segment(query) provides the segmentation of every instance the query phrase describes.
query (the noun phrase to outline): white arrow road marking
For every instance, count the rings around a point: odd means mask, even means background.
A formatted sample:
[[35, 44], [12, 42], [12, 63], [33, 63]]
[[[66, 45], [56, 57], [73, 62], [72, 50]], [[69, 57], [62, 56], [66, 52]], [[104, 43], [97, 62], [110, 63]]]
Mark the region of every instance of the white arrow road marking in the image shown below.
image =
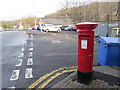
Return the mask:
[[33, 51], [33, 48], [29, 48], [29, 51]]
[[22, 53], [24, 50], [24, 48], [22, 48], [21, 51]]
[[19, 58], [24, 56], [24, 53], [22, 53], [18, 56]]
[[25, 73], [25, 77], [26, 79], [33, 78], [32, 72], [32, 68], [27, 68]]
[[14, 66], [21, 66], [22, 64], [23, 59], [22, 61], [22, 59], [18, 59], [17, 64]]
[[29, 55], [29, 57], [32, 57], [33, 56], [33, 52], [30, 52]]
[[19, 76], [20, 70], [13, 70], [10, 80], [10, 81], [17, 80], [18, 80]]
[[27, 63], [27, 65], [33, 65], [33, 58], [28, 58]]
[[53, 44], [58, 43], [63, 43], [61, 41], [57, 40], [52, 40], [52, 43], [55, 43]]

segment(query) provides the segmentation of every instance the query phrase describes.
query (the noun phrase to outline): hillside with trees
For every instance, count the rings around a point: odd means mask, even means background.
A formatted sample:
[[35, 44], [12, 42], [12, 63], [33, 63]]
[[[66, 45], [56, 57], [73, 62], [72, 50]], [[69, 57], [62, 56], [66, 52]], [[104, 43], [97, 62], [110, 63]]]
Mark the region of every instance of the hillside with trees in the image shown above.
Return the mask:
[[46, 16], [47, 18], [50, 17], [57, 18], [61, 18], [65, 20], [63, 21], [67, 21], [68, 17], [69, 18], [73, 21], [74, 24], [79, 22], [88, 21], [95, 21], [93, 22], [100, 21], [114, 21], [119, 19], [117, 18], [116, 17], [117, 10], [118, 4], [118, 2], [96, 2], [89, 4], [80, 6], [74, 5], [75, 6], [71, 8], [67, 8], [69, 7], [66, 1], [66, 5], [63, 6], [62, 10], [57, 11], [56, 13], [50, 14]]
[[19, 19], [18, 20], [8, 21], [1, 21], [0, 25], [1, 24], [0, 26], [2, 26], [6, 29], [11, 28], [9, 29], [13, 28], [14, 25], [19, 26], [20, 22], [24, 27], [24, 29], [26, 29], [35, 25], [35, 21], [36, 21], [36, 25], [40, 24], [39, 23], [39, 18], [30, 17]]

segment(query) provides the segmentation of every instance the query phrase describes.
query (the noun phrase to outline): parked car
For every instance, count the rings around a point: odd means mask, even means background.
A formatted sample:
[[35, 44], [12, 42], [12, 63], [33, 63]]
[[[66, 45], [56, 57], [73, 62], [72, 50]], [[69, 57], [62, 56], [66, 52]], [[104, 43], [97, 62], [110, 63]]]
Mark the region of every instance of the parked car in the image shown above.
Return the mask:
[[35, 28], [36, 27], [32, 26], [32, 30], [35, 30]]
[[58, 27], [56, 27], [52, 24], [46, 24], [42, 25], [42, 30], [46, 32], [52, 32], [50, 31], [57, 32], [61, 32], [61, 29]]
[[32, 30], [37, 30], [38, 25], [34, 26], [32, 26]]
[[37, 27], [37, 30], [41, 30], [41, 28], [39, 24]]
[[77, 31], [77, 27], [75, 26], [73, 26], [72, 29], [73, 31]]
[[44, 31], [43, 28], [45, 26], [41, 25], [42, 26], [38, 25], [37, 30], [41, 30], [41, 26], [42, 27], [42, 31]]
[[5, 29], [3, 27], [0, 27], [0, 32], [1, 32]]
[[67, 27], [63, 30], [68, 31], [72, 31], [72, 28], [74, 27], [70, 26], [68, 27]]
[[67, 27], [70, 27], [68, 25], [64, 25], [59, 28], [62, 30], [63, 30]]

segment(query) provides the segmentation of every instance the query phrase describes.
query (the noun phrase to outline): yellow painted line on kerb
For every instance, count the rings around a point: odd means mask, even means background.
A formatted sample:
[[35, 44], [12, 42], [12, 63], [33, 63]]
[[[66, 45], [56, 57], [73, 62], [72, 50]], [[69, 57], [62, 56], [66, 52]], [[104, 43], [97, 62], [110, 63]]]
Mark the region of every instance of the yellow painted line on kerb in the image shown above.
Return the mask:
[[53, 80], [57, 77], [61, 75], [62, 74], [69, 72], [77, 71], [75, 70], [77, 69], [74, 69], [70, 70], [65, 70], [61, 72], [57, 73], [53, 76], [52, 76], [46, 81], [41, 85], [38, 87], [38, 89], [35, 90], [41, 89], [40, 88], [44, 88], [46, 86]]
[[45, 75], [41, 77], [31, 85], [28, 87], [29, 88], [25, 90], [29, 90], [33, 88], [38, 85], [38, 84], [44, 80], [48, 77], [57, 72], [61, 70], [68, 69], [77, 68], [77, 66], [72, 66], [74, 67], [66, 67], [60, 68], [51, 72], [50, 73]]

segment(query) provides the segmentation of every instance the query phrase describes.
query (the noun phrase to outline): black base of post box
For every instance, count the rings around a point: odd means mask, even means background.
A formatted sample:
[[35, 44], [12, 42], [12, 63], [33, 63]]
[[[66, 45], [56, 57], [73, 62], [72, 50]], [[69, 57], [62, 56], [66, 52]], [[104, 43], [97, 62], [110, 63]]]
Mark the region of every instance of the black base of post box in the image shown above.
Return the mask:
[[89, 72], [85, 73], [87, 72], [82, 72], [78, 70], [77, 71], [77, 81], [80, 83], [86, 84], [90, 84], [92, 82], [93, 78], [93, 72]]

